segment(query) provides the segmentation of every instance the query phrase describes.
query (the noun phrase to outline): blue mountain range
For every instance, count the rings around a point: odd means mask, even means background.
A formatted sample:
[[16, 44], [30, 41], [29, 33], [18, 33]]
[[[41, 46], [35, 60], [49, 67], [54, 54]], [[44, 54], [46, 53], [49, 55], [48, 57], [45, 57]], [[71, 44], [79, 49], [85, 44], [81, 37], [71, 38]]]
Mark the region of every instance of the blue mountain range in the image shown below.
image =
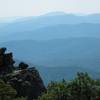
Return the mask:
[[11, 49], [14, 53], [14, 58], [21, 61], [22, 60], [37, 66], [37, 67], [40, 71], [42, 75], [44, 80], [46, 79], [46, 83], [47, 82], [51, 80], [57, 80], [65, 78], [69, 78], [67, 79], [73, 78], [73, 77], [77, 71], [86, 71], [90, 73], [94, 78], [99, 77], [100, 73], [100, 22], [100, 14], [84, 15], [85, 16], [71, 14], [67, 14], [62, 12], [53, 12], [55, 13], [50, 13], [45, 15], [30, 17], [19, 17], [9, 21], [5, 22], [6, 21], [0, 23], [0, 47], [7, 47], [11, 52]]

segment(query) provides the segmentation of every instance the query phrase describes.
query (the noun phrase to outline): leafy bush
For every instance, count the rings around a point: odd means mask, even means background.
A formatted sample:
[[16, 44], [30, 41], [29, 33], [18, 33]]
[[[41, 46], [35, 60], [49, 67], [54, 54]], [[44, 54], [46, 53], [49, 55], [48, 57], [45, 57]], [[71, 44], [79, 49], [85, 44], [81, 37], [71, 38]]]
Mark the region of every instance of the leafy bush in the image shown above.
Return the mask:
[[40, 96], [38, 100], [100, 100], [100, 80], [95, 80], [91, 79], [91, 77], [86, 73], [77, 73], [77, 77], [74, 80], [70, 81], [66, 81], [64, 80], [60, 82], [52, 82], [48, 85], [47, 89], [47, 93], [44, 93], [41, 97]]
[[12, 86], [4, 82], [4, 81], [0, 79], [0, 100], [26, 100], [26, 99], [22, 97], [18, 98], [16, 98], [16, 94], [17, 94], [16, 90], [13, 88], [12, 87]]
[[0, 80], [0, 100], [13, 100], [16, 95], [16, 93], [15, 89], [12, 88], [11, 85], [5, 83], [4, 81]]
[[23, 97], [19, 97], [15, 99], [13, 100], [27, 100], [27, 99]]

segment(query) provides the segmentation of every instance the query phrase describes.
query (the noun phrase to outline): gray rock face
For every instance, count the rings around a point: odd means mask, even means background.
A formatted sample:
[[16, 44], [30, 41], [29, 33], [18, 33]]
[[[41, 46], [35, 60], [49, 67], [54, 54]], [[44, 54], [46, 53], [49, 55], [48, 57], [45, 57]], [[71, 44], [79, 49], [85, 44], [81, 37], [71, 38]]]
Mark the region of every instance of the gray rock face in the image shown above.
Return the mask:
[[34, 68], [28, 69], [26, 69], [20, 70], [11, 75], [10, 78], [9, 83], [16, 89], [18, 94], [16, 95], [21, 96], [28, 97], [28, 100], [38, 99], [36, 98], [41, 95], [41, 93], [46, 91], [46, 89], [40, 76], [37, 70], [33, 67]]

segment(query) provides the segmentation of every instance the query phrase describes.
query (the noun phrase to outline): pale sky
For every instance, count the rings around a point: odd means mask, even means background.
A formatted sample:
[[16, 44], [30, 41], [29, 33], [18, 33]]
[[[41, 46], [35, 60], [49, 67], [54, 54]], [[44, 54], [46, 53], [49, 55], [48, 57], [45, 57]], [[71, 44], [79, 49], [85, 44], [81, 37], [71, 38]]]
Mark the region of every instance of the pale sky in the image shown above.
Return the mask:
[[68, 13], [84, 14], [99, 13], [100, 13], [100, 0], [0, 0], [0, 17], [9, 17], [13, 16], [11, 17], [16, 16], [28, 16], [39, 15], [44, 14], [49, 12], [62, 11]]

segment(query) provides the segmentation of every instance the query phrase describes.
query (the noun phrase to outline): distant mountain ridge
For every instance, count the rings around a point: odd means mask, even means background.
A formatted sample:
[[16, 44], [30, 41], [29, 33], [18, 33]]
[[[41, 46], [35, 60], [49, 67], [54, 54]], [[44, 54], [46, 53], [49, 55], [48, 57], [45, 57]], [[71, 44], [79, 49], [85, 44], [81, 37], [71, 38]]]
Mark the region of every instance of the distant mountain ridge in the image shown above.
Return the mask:
[[83, 66], [85, 67], [90, 66], [95, 67], [93, 66], [98, 66], [100, 65], [99, 61], [100, 63], [100, 57], [100, 38], [89, 38], [83, 37], [85, 38], [77, 38], [61, 39], [42, 41], [27, 40], [13, 41], [1, 43], [0, 46], [6, 47], [14, 52], [15, 56], [15, 58], [19, 58], [33, 63], [34, 64], [45, 66], [52, 66], [50, 67], [57, 66], [75, 65]]
[[[70, 14], [68, 14], [60, 12], [61, 13], [57, 12], [59, 13], [55, 12], [57, 13], [53, 13], [49, 14], [51, 13], [45, 15], [30, 17], [25, 17], [16, 19], [16, 20], [11, 23], [6, 23], [4, 26], [2, 23], [1, 26], [3, 25], [3, 27], [0, 28], [0, 38], [1, 36], [0, 40], [2, 40], [2, 42], [4, 38], [4, 41], [8, 38], [7, 37], [11, 39], [14, 38], [16, 39], [17, 38], [13, 36], [17, 36], [17, 34], [20, 34], [21, 38], [23, 35], [23, 38], [26, 33], [26, 36], [32, 34], [33, 34], [33, 37], [35, 37], [34, 34], [38, 34], [38, 30], [44, 32], [46, 28], [49, 30], [45, 32], [49, 32], [48, 31], [51, 32], [49, 31], [54, 30], [55, 27], [59, 29], [60, 28], [59, 25], [64, 26], [64, 24], [66, 29], [66, 25], [70, 25], [68, 26], [72, 25], [73, 28], [73, 24], [76, 25], [83, 24], [81, 23], [92, 24], [98, 24], [96, 25], [100, 24], [100, 14], [95, 14], [91, 15], [81, 16]], [[63, 31], [67, 33], [67, 30], [65, 29], [64, 30], [66, 31]], [[51, 27], [54, 27], [52, 30]], [[99, 29], [96, 30], [99, 31]], [[98, 27], [97, 25], [96, 27]], [[50, 26], [50, 30], [49, 28]], [[94, 31], [96, 31], [95, 29]], [[42, 34], [44, 34], [43, 32]]]
[[9, 34], [3, 36], [2, 35], [0, 40], [3, 41], [19, 40], [45, 40], [56, 39], [63, 38], [61, 39], [65, 38], [80, 37], [100, 37], [100, 24], [93, 24], [88, 23], [84, 23], [80, 24], [73, 24], [75, 25], [67, 24], [63, 24], [48, 26], [40, 28], [35, 30], [32, 28], [25, 28], [29, 30], [24, 31], [24, 28], [22, 32], [20, 29], [20, 32], [17, 32], [14, 28], [12, 31], [11, 30]]

